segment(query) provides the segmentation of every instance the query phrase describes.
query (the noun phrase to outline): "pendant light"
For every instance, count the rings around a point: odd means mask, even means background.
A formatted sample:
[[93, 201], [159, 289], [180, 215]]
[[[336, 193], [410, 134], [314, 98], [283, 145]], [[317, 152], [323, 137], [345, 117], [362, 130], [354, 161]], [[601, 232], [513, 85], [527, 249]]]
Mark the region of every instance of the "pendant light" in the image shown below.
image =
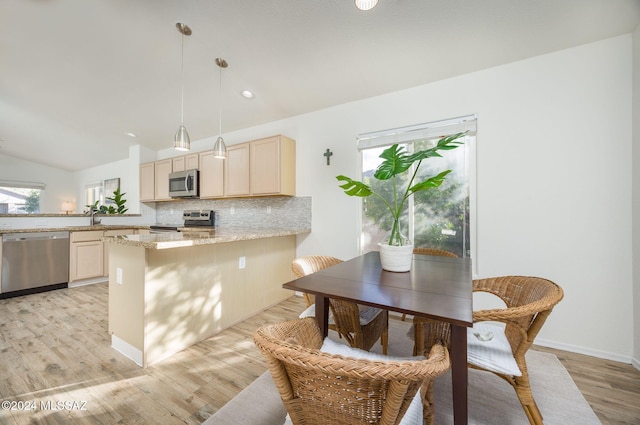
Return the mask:
[[184, 48], [184, 35], [189, 36], [192, 34], [192, 30], [186, 24], [180, 23], [176, 23], [176, 28], [182, 35], [182, 46], [181, 69], [181, 124], [174, 137], [174, 149], [181, 151], [190, 151], [190, 138], [184, 124]]
[[228, 63], [224, 59], [220, 58], [216, 58], [215, 61], [216, 65], [220, 68], [219, 89], [219, 135], [214, 145], [214, 157], [216, 158], [225, 159], [227, 155], [226, 146], [224, 140], [221, 135], [222, 135], [222, 126], [221, 128], [222, 119], [222, 70], [228, 66]]

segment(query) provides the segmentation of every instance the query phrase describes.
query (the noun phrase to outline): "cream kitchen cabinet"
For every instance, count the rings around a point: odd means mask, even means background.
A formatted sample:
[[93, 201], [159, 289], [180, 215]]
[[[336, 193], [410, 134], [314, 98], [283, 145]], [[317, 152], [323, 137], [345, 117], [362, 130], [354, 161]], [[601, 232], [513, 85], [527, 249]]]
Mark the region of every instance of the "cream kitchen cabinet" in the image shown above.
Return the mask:
[[295, 141], [284, 136], [280, 135], [250, 142], [250, 183], [251, 195], [255, 196], [278, 195], [282, 195], [295, 196]]
[[155, 187], [154, 198], [156, 201], [163, 200], [171, 200], [169, 193], [169, 175], [172, 171], [172, 159], [168, 159], [164, 160], [154, 162]]
[[196, 154], [190, 154], [172, 158], [172, 172], [176, 172], [194, 169], [199, 169], [199, 156], [196, 152]]
[[224, 196], [224, 167], [225, 159], [215, 158], [213, 151], [199, 153], [199, 159], [200, 171], [199, 176], [200, 194], [200, 198], [218, 198]]
[[224, 193], [225, 197], [229, 197], [250, 196], [250, 143], [242, 143], [227, 147], [227, 157], [224, 166]]
[[69, 282], [104, 276], [104, 245], [102, 241], [103, 233], [102, 229], [93, 231], [70, 232], [70, 249]]
[[223, 160], [214, 158], [212, 151], [190, 154], [140, 165], [140, 200], [143, 202], [170, 201], [168, 180], [170, 172], [198, 169], [200, 173], [199, 183], [201, 199], [281, 195], [294, 196], [296, 191], [295, 141], [281, 135], [266, 138], [238, 144], [227, 147], [227, 158]]
[[282, 195], [295, 196], [295, 141], [284, 136], [275, 136], [227, 147], [227, 157], [225, 167], [225, 197]]
[[140, 167], [140, 202], [152, 202], [166, 200], [171, 200], [169, 193], [169, 174], [173, 171], [172, 159], [166, 159], [164, 160], [141, 164]]
[[140, 171], [139, 175], [140, 183], [140, 202], [151, 202], [155, 201], [155, 163], [151, 162], [152, 163], [145, 163], [140, 165]]
[[140, 202], [168, 201], [172, 199], [169, 195], [169, 174], [173, 172], [184, 171], [190, 169], [199, 169], [199, 154], [195, 153], [153, 162], [140, 164]]

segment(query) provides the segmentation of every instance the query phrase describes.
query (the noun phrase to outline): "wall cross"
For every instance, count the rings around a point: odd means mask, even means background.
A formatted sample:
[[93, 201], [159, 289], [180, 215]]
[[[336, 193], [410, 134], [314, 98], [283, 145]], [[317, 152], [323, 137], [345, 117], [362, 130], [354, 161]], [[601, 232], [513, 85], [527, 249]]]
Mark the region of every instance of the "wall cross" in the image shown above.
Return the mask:
[[325, 153], [322, 155], [325, 156], [327, 161], [327, 165], [330, 165], [330, 158], [333, 154], [333, 152], [331, 152], [329, 148], [327, 148]]

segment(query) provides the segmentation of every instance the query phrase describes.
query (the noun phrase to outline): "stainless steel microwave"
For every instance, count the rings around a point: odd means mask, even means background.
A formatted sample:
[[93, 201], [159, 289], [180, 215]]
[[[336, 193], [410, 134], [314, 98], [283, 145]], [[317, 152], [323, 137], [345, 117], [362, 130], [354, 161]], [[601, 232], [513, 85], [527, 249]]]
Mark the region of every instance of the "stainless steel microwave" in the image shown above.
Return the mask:
[[173, 198], [190, 198], [199, 196], [199, 171], [195, 169], [171, 173], [169, 176], [169, 195]]

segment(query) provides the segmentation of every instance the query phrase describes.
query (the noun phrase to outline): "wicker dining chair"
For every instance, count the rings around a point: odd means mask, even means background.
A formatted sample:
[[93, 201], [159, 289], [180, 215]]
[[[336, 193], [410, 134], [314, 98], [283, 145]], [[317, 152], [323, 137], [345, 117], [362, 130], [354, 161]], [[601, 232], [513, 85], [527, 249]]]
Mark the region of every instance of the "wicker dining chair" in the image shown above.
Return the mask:
[[[387, 355], [388, 343], [388, 311], [341, 300], [331, 299], [329, 305], [330, 309], [329, 328], [335, 331], [348, 342], [350, 346], [369, 351], [380, 339], [383, 353]], [[322, 269], [341, 263], [342, 260], [329, 256], [308, 256], [295, 259], [292, 263], [292, 270], [297, 279], [316, 272]], [[315, 301], [308, 294], [304, 293], [308, 308], [299, 317], [315, 316]]]
[[[491, 372], [509, 382], [514, 388], [521, 404], [531, 424], [543, 424], [543, 419], [531, 392], [525, 355], [554, 307], [563, 299], [563, 290], [555, 283], [549, 280], [537, 277], [515, 276], [506, 276], [473, 280], [473, 292], [483, 292], [492, 294], [498, 297], [505, 303], [505, 307], [473, 312], [474, 327], [468, 330], [468, 362], [470, 367]], [[414, 317], [414, 353], [422, 353], [433, 344], [443, 340], [449, 348], [451, 330], [449, 324], [419, 317]], [[489, 324], [484, 322], [500, 322], [505, 325]]]
[[[433, 405], [433, 379], [447, 371], [450, 366], [448, 351], [444, 346], [437, 344], [433, 346], [427, 359], [419, 360], [392, 359], [388, 360], [372, 360], [356, 356], [331, 354], [321, 351], [323, 340], [317, 322], [312, 317], [262, 326], [254, 333], [254, 341], [263, 355], [293, 425], [336, 425], [371, 424], [390, 425], [399, 424], [407, 410], [412, 409], [407, 418], [417, 416], [420, 425], [424, 419], [428, 425], [434, 424]], [[410, 407], [419, 390], [423, 403], [422, 410], [419, 405]], [[353, 352], [365, 352], [349, 348]]]
[[[459, 257], [455, 254], [448, 251], [435, 248], [429, 248], [422, 247], [418, 248], [414, 248], [412, 253], [416, 254], [438, 256], [457, 258]], [[406, 313], [403, 313], [401, 319], [404, 322], [406, 318]]]

